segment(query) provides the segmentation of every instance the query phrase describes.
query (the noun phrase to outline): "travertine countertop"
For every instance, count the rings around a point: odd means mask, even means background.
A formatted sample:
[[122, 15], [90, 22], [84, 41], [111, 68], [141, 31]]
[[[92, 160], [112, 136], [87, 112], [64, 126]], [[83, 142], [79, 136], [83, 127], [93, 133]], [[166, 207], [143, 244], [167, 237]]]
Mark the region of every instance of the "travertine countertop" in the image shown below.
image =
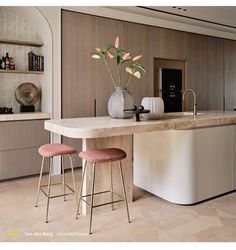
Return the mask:
[[73, 138], [95, 138], [113, 136], [123, 135], [162, 130], [185, 129], [189, 129], [214, 126], [236, 124], [236, 112], [231, 111], [227, 112], [217, 111], [199, 111], [199, 115], [195, 118], [189, 112], [175, 113], [171, 113], [165, 114], [161, 120], [153, 120], [137, 122], [134, 122], [133, 119], [112, 119], [109, 117], [93, 117], [81, 118], [59, 119], [45, 121], [45, 129], [58, 134]]
[[25, 113], [7, 114], [0, 114], [0, 122], [13, 121], [31, 120], [44, 119], [50, 119], [51, 117], [50, 113], [42, 112], [25, 112]]

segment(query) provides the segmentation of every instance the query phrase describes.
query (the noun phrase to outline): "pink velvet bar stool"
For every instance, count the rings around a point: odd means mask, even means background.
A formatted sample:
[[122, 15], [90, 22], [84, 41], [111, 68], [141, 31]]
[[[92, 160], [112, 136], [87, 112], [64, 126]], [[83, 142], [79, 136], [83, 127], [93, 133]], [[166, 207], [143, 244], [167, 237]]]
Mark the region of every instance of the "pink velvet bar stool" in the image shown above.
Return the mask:
[[[82, 179], [79, 196], [78, 207], [76, 215], [76, 219], [78, 219], [79, 212], [81, 200], [87, 203], [90, 207], [90, 217], [89, 230], [89, 234], [91, 234], [92, 224], [93, 208], [110, 204], [112, 204], [112, 209], [114, 209], [113, 204], [117, 202], [124, 201], [126, 205], [127, 215], [129, 224], [131, 222], [130, 220], [129, 211], [126, 193], [124, 182], [124, 178], [122, 168], [121, 160], [126, 159], [126, 152], [120, 149], [116, 148], [108, 148], [104, 149], [89, 150], [78, 153], [80, 157], [85, 160], [85, 164], [84, 169], [82, 175]], [[95, 179], [95, 172], [96, 166], [100, 163], [109, 163], [108, 168], [110, 164], [111, 182], [111, 190], [101, 191], [103, 192], [94, 193]], [[113, 168], [112, 162], [116, 162], [117, 160], [120, 171], [121, 181], [123, 189], [123, 196], [117, 193], [113, 189], [112, 167]], [[90, 194], [82, 195], [83, 186], [85, 174], [88, 162], [92, 164], [92, 175], [91, 192]], [[104, 203], [102, 204], [94, 205], [94, 195], [103, 194], [101, 193], [111, 192], [111, 202]], [[113, 199], [113, 194], [118, 195], [122, 199], [115, 201]], [[90, 204], [82, 198], [91, 196], [91, 202]]]
[[[75, 181], [73, 165], [72, 158], [72, 154], [76, 154], [77, 150], [65, 144], [53, 143], [55, 144], [46, 144], [41, 146], [38, 151], [41, 156], [42, 156], [42, 160], [40, 174], [37, 191], [36, 200], [36, 205], [34, 206], [38, 207], [38, 203], [39, 193], [40, 190], [44, 193], [47, 198], [46, 219], [46, 223], [48, 223], [49, 201], [51, 198], [55, 198], [59, 197], [64, 196], [64, 201], [66, 201], [66, 195], [72, 194], [75, 193], [76, 197], [76, 206], [77, 204], [78, 199], [77, 197]], [[62, 183], [57, 183], [53, 184], [51, 183], [52, 169], [53, 157], [55, 157], [56, 156], [61, 156], [62, 162], [61, 168], [62, 176]], [[65, 182], [64, 156], [66, 155], [69, 157], [70, 162], [71, 170], [73, 185], [73, 189], [68, 185]], [[41, 181], [43, 172], [45, 158], [49, 158], [50, 161], [49, 166], [48, 185], [41, 185]], [[59, 185], [58, 184], [63, 185], [63, 194], [56, 195], [52, 196], [50, 194], [51, 189], [51, 185]], [[47, 187], [48, 190], [47, 193], [43, 190], [43, 187]], [[71, 191], [70, 193], [66, 193], [66, 187]]]

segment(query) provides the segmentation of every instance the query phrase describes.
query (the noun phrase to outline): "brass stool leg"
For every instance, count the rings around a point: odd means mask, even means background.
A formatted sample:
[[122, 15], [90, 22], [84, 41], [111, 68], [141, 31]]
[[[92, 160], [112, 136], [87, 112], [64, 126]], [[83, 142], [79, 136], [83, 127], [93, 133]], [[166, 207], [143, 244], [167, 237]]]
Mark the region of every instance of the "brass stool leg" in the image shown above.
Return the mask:
[[48, 184], [48, 190], [47, 199], [47, 203], [46, 218], [46, 223], [48, 223], [48, 218], [49, 206], [50, 194], [51, 182], [51, 178], [52, 164], [52, 157], [50, 157], [49, 173]]
[[91, 230], [92, 226], [92, 221], [93, 209], [94, 193], [95, 176], [95, 169], [96, 163], [93, 163], [93, 167], [92, 180], [91, 196], [91, 204], [90, 217], [89, 232], [89, 234], [92, 234]]
[[82, 172], [82, 178], [80, 188], [79, 194], [78, 205], [76, 215], [76, 219], [78, 219], [78, 215], [81, 213], [79, 213], [81, 198], [82, 200], [82, 194], [84, 179], [86, 171], [87, 165], [87, 161], [85, 161], [84, 171], [83, 169]]
[[72, 159], [71, 155], [69, 155], [71, 170], [72, 177], [74, 192], [75, 192], [76, 200], [76, 207], [78, 202], [78, 198], [77, 194], [75, 181], [74, 172]]
[[38, 185], [36, 199], [36, 203], [35, 207], [38, 207], [38, 203], [39, 193], [41, 185], [42, 173], [43, 173], [44, 161], [45, 158], [43, 156], [42, 160], [40, 174]]
[[121, 163], [121, 161], [119, 161], [119, 165], [121, 178], [122, 182], [123, 190], [125, 201], [127, 212], [128, 220], [129, 224], [131, 222], [130, 219], [128, 205], [126, 193], [125, 189], [124, 180], [122, 168]]
[[114, 210], [113, 196], [113, 180], [112, 167], [112, 162], [110, 162], [111, 177], [111, 197], [112, 205], [111, 203], [112, 207], [112, 210]]
[[66, 201], [65, 188], [66, 188], [65, 183], [65, 176], [64, 161], [64, 155], [61, 155], [61, 160], [62, 160], [61, 164], [62, 168], [61, 166], [62, 170], [62, 179], [63, 177], [62, 183], [63, 187], [64, 201]]

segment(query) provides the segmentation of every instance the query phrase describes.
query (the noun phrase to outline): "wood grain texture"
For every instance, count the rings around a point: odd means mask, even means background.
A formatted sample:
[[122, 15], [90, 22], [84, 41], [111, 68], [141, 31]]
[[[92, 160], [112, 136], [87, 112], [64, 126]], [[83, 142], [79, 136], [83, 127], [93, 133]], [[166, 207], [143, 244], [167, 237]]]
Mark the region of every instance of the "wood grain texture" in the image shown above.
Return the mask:
[[19, 121], [1, 122], [0, 125], [0, 151], [3, 150], [21, 149], [24, 148], [37, 147], [42, 145], [43, 144], [48, 143], [49, 139], [49, 132], [44, 129], [44, 120], [34, 120], [30, 121]]
[[219, 38], [208, 37], [207, 40], [207, 75], [208, 97], [207, 95], [208, 103], [208, 109], [211, 110], [223, 110], [223, 106], [224, 86], [224, 40]]
[[226, 110], [233, 110], [236, 106], [236, 70], [235, 72], [236, 64], [236, 59], [235, 61], [236, 55], [236, 43], [235, 41], [225, 40], [224, 43], [224, 50], [225, 58], [224, 56], [225, 72], [224, 76], [225, 80], [225, 106]]
[[[198, 110], [207, 110], [208, 104], [208, 95], [207, 72], [207, 56], [208, 58], [207, 51], [208, 53], [207, 46], [207, 36], [200, 35], [194, 34], [189, 33], [187, 39], [187, 81], [186, 88], [191, 88], [195, 91], [197, 96], [197, 100]], [[187, 110], [193, 110], [193, 101], [188, 97], [187, 104]]]
[[[123, 150], [127, 153], [127, 158], [121, 161], [122, 162], [122, 166], [127, 196], [128, 201], [132, 201], [133, 187], [133, 176], [132, 153], [132, 135], [126, 135], [124, 136], [118, 136], [101, 138], [91, 139], [83, 139], [83, 151], [87, 150], [96, 149], [101, 149], [105, 148], [114, 147], [119, 148]], [[101, 163], [96, 165], [95, 186], [95, 192], [98, 192], [106, 190], [110, 190], [111, 186], [110, 183], [110, 167], [109, 163]], [[112, 162], [113, 179], [114, 191], [123, 195], [119, 169], [118, 166], [118, 162]], [[84, 190], [87, 194], [91, 193], [92, 169], [92, 165], [88, 164], [86, 176], [86, 186]], [[95, 205], [100, 203], [107, 202], [111, 202], [111, 196], [106, 194], [106, 195], [97, 196], [95, 200]], [[86, 214], [86, 208], [84, 205], [84, 211]], [[114, 196], [116, 199], [119, 198]]]
[[[0, 180], [2, 180], [19, 177], [30, 175], [38, 174], [40, 171], [40, 166], [42, 158], [41, 157], [38, 152], [38, 146], [33, 148], [21, 149], [5, 151], [0, 151]], [[45, 166], [44, 170], [48, 171], [48, 163], [49, 162], [45, 161]]]
[[153, 61], [152, 48], [150, 44], [152, 37], [151, 31], [148, 26], [139, 24], [131, 23], [126, 22], [125, 25], [125, 49], [130, 52], [132, 56], [141, 55], [143, 56], [139, 61], [144, 67], [147, 73], [143, 73], [141, 70], [141, 78], [139, 79], [133, 77], [129, 85], [129, 89], [133, 96], [135, 101], [135, 105], [140, 105], [143, 97], [153, 96], [154, 91], [153, 78]]
[[44, 120], [33, 120], [31, 121], [21, 121], [1, 122], [0, 125], [0, 180], [18, 177], [23, 176], [36, 174], [40, 172], [41, 157], [38, 153], [38, 147], [44, 144], [49, 143], [49, 132], [44, 129]]

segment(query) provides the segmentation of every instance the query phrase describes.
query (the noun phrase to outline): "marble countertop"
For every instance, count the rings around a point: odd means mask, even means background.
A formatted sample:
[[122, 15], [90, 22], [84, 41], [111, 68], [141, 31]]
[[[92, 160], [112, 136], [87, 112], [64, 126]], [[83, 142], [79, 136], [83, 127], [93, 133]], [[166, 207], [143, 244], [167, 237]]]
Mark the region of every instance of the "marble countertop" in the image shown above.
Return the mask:
[[73, 138], [94, 138], [114, 136], [124, 135], [161, 130], [188, 129], [217, 126], [224, 125], [236, 124], [236, 112], [230, 111], [225, 112], [221, 111], [199, 111], [199, 114], [194, 118], [190, 112], [172, 113], [167, 113], [163, 115], [162, 119], [158, 120], [152, 120], [137, 122], [133, 121], [133, 119], [113, 119], [109, 117], [95, 117], [77, 118], [61, 119], [49, 120], [45, 121], [45, 129], [58, 134]]
[[26, 112], [24, 113], [6, 114], [0, 114], [0, 122], [13, 121], [33, 120], [42, 119], [50, 119], [51, 117], [50, 113], [42, 112]]

